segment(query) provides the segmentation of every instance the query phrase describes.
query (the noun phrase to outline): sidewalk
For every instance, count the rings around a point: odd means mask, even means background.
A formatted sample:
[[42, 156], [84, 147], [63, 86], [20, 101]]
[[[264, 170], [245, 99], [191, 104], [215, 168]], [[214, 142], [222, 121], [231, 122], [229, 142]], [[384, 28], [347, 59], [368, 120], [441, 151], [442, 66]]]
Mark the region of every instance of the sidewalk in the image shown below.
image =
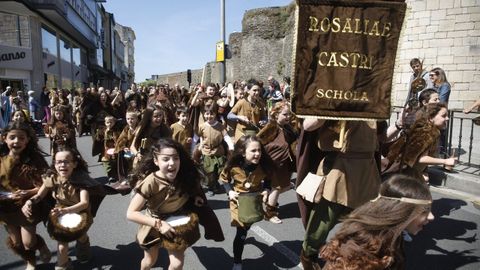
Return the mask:
[[430, 178], [430, 182], [432, 186], [443, 187], [469, 194], [477, 198], [477, 200], [480, 200], [480, 169], [475, 168], [462, 165], [456, 165], [453, 171], [449, 172], [445, 171], [442, 167], [436, 166], [430, 166], [428, 170]]

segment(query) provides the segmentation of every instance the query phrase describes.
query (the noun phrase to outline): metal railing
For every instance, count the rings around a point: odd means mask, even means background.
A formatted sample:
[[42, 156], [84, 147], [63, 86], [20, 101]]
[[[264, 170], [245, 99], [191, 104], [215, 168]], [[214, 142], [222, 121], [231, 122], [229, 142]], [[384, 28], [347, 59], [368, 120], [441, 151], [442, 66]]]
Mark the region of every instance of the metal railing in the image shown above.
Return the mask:
[[[480, 170], [480, 125], [478, 125], [480, 121], [480, 112], [471, 112], [468, 114], [463, 113], [462, 109], [449, 109], [449, 119], [446, 131], [442, 134], [446, 143], [445, 148], [447, 149], [446, 153], [452, 154], [453, 153], [458, 157], [459, 165], [465, 166], [466, 168], [461, 171], [474, 174]], [[404, 108], [400, 106], [394, 106], [390, 120], [397, 120], [400, 116], [401, 110]]]

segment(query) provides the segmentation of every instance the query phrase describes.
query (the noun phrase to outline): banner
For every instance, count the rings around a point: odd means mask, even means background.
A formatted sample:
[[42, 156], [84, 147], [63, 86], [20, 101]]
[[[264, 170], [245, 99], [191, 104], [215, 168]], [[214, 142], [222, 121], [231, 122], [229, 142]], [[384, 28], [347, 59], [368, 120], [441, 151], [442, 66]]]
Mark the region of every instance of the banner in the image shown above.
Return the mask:
[[405, 15], [406, 5], [403, 1], [383, 1], [297, 0], [296, 21], [296, 32], [292, 89], [292, 110], [300, 117], [316, 116], [321, 118], [353, 120], [386, 119], [390, 118], [392, 80], [398, 43]]

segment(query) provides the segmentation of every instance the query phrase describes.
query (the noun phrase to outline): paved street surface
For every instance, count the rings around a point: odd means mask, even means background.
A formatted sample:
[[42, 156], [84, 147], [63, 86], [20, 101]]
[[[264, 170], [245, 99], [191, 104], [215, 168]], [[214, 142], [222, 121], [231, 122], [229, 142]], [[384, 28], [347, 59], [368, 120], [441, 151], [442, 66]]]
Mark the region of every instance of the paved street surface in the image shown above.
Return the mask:
[[[415, 237], [413, 243], [406, 243], [407, 269], [449, 269], [475, 270], [480, 269], [480, 242], [479, 237], [480, 207], [469, 202], [472, 198], [452, 194], [439, 188], [432, 191], [434, 197], [433, 212], [436, 218], [434, 222], [428, 225]], [[135, 235], [138, 225], [128, 222], [125, 216], [130, 196], [115, 195], [106, 197], [101, 206], [93, 224], [89, 231], [94, 257], [88, 264], [79, 264], [76, 260], [72, 243], [71, 258], [74, 262], [75, 269], [138, 269], [143, 252], [135, 242]], [[280, 211], [283, 224], [278, 225], [263, 221], [255, 224], [249, 232], [243, 256], [244, 260], [244, 269], [301, 269], [298, 256], [303, 238], [303, 228], [300, 220], [294, 190], [281, 195], [280, 202]], [[229, 212], [225, 194], [220, 194], [210, 198], [209, 203], [215, 211], [222, 225], [226, 240], [219, 243], [202, 239], [186, 252], [185, 269], [231, 269], [233, 252], [232, 246], [235, 230], [229, 224]], [[4, 241], [6, 234], [3, 228], [0, 232], [0, 269], [24, 269], [24, 263], [5, 246]], [[80, 137], [77, 142], [82, 153], [89, 163], [91, 175], [105, 182], [103, 167], [90, 156], [91, 137]], [[52, 251], [56, 252], [56, 243], [48, 237], [44, 226], [40, 223], [38, 230], [45, 238]], [[168, 259], [165, 252], [162, 252], [155, 269], [167, 269]], [[56, 260], [55, 256], [48, 265], [39, 265], [38, 269], [53, 269]], [[48, 143], [44, 138], [40, 140], [43, 149], [48, 149]]]

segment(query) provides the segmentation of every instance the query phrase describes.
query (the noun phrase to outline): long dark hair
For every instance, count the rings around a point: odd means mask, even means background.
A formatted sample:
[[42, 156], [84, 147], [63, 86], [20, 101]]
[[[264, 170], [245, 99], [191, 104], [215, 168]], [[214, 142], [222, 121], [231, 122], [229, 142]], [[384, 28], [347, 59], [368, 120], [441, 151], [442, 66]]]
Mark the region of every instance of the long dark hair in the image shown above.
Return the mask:
[[[419, 200], [431, 201], [432, 199], [428, 186], [408, 176], [397, 174], [390, 178], [381, 185], [378, 198], [368, 202], [353, 211], [343, 222], [342, 226], [330, 242], [325, 245], [319, 255], [328, 262], [324, 269], [330, 270], [337, 269], [387, 269], [390, 265], [392, 269], [403, 269], [403, 257], [401, 247], [401, 235], [403, 230], [421, 213], [429, 209], [431, 205], [400, 201], [401, 197]], [[393, 263], [395, 267], [388, 264]]]
[[444, 108], [448, 110], [448, 108], [446, 104], [444, 103], [436, 103], [432, 104], [428, 104], [424, 107], [426, 107], [425, 112], [423, 116], [425, 119], [430, 120], [432, 119]]
[[192, 159], [181, 144], [169, 138], [161, 138], [150, 148], [148, 152], [138, 165], [134, 172], [135, 175], [143, 178], [156, 171], [159, 169], [157, 165], [155, 165], [154, 160], [161, 149], [172, 148], [176, 150], [179, 156], [180, 162], [180, 167], [174, 182], [174, 187], [181, 192], [191, 195], [196, 191], [200, 182], [200, 175]]
[[[43, 159], [42, 152], [38, 144], [38, 139], [32, 127], [28, 123], [24, 122], [19, 122], [13, 121], [7, 125], [2, 132], [2, 137], [5, 138], [10, 131], [16, 130], [20, 130], [24, 131], [29, 139], [29, 141], [27, 145], [23, 151], [20, 156], [21, 161], [25, 163], [34, 164], [39, 167], [48, 167], [48, 165], [44, 158]], [[8, 155], [10, 150], [5, 142], [0, 147], [0, 155], [3, 156]]]
[[151, 125], [152, 121], [152, 117], [155, 111], [158, 111], [162, 113], [162, 123], [159, 125], [166, 127], [165, 123], [166, 115], [164, 108], [156, 105], [154, 106], [150, 106], [145, 109], [141, 117], [140, 124], [139, 122], [137, 126], [137, 130], [135, 133], [135, 137], [133, 143], [134, 146], [138, 148], [140, 147], [141, 139], [145, 138], [149, 136], [152, 129]]
[[234, 167], [243, 167], [246, 163], [245, 157], [246, 149], [249, 143], [254, 142], [259, 142], [261, 149], [261, 157], [259, 163], [259, 165], [268, 176], [275, 171], [276, 166], [275, 164], [266, 152], [263, 146], [257, 137], [253, 135], [245, 135], [240, 138], [235, 145], [234, 149], [235, 149], [232, 155], [226, 163], [224, 170], [227, 171], [231, 170]]

